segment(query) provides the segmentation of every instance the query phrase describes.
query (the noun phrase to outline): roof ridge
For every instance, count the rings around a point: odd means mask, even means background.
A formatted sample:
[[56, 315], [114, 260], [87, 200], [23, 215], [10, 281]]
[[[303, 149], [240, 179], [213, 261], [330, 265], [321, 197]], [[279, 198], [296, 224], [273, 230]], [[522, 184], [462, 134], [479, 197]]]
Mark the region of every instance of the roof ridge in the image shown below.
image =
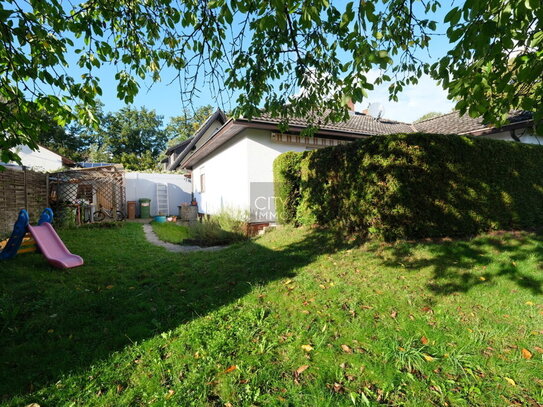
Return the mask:
[[441, 114], [437, 116], [433, 117], [423, 120], [411, 123], [412, 124], [414, 125], [427, 122], [432, 120], [439, 119], [446, 116], [456, 113], [460, 113], [458, 111], [454, 110], [448, 113]]

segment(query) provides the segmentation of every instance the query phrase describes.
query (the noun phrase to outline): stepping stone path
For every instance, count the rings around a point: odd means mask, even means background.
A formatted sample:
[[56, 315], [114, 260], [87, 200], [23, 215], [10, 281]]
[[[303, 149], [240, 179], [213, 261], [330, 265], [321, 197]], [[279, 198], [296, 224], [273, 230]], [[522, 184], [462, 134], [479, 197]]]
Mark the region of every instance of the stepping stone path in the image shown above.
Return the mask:
[[162, 247], [171, 252], [180, 253], [188, 252], [205, 251], [215, 251], [223, 249], [229, 246], [218, 246], [204, 247], [192, 245], [192, 246], [179, 245], [166, 242], [162, 241], [158, 237], [154, 232], [150, 224], [144, 224], [143, 227], [145, 236], [148, 241], [154, 245]]

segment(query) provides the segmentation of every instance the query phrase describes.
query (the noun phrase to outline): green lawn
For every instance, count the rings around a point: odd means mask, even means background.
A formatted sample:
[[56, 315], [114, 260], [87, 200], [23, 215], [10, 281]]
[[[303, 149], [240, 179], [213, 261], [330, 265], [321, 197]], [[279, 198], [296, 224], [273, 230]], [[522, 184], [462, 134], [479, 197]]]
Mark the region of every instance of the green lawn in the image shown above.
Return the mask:
[[65, 230], [61, 234], [68, 247], [85, 258], [86, 266], [65, 272], [48, 267], [37, 253], [0, 264], [0, 395], [5, 405], [22, 406], [35, 402], [42, 406], [150, 406], [279, 406], [428, 405], [481, 406], [536, 405], [543, 402], [543, 269], [543, 236], [526, 233], [485, 236], [469, 241], [388, 245], [371, 243], [361, 246], [337, 246], [335, 237], [325, 232], [285, 228], [216, 252], [175, 254], [146, 243], [140, 224], [127, 224], [121, 229]]
[[175, 244], [180, 244], [186, 239], [190, 237], [190, 233], [189, 228], [175, 223], [170, 222], [162, 223], [152, 222], [151, 225], [156, 235], [163, 241]]

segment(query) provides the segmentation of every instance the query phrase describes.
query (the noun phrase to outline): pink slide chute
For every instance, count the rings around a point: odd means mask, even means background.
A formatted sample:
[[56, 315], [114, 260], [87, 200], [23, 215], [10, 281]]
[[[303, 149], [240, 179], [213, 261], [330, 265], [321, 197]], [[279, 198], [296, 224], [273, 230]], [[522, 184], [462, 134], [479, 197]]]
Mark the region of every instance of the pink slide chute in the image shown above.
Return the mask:
[[60, 268], [71, 268], [83, 265], [83, 260], [80, 256], [72, 254], [66, 247], [50, 223], [46, 222], [39, 226], [28, 226], [29, 231], [35, 240], [37, 245], [49, 263], [55, 267]]

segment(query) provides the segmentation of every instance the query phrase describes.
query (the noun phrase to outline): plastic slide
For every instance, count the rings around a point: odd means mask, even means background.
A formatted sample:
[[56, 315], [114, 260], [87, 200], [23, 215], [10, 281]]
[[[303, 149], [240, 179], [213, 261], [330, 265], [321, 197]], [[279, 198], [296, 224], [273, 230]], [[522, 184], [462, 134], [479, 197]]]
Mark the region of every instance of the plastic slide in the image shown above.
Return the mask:
[[28, 229], [42, 253], [49, 263], [55, 267], [64, 269], [71, 268], [83, 265], [84, 261], [80, 256], [72, 254], [66, 247], [50, 223], [46, 222], [42, 222], [39, 226], [28, 226]]
[[0, 254], [0, 259], [3, 260], [11, 259], [15, 257], [22, 243], [26, 233], [29, 222], [29, 217], [27, 211], [24, 209], [20, 211], [12, 233], [6, 245]]

